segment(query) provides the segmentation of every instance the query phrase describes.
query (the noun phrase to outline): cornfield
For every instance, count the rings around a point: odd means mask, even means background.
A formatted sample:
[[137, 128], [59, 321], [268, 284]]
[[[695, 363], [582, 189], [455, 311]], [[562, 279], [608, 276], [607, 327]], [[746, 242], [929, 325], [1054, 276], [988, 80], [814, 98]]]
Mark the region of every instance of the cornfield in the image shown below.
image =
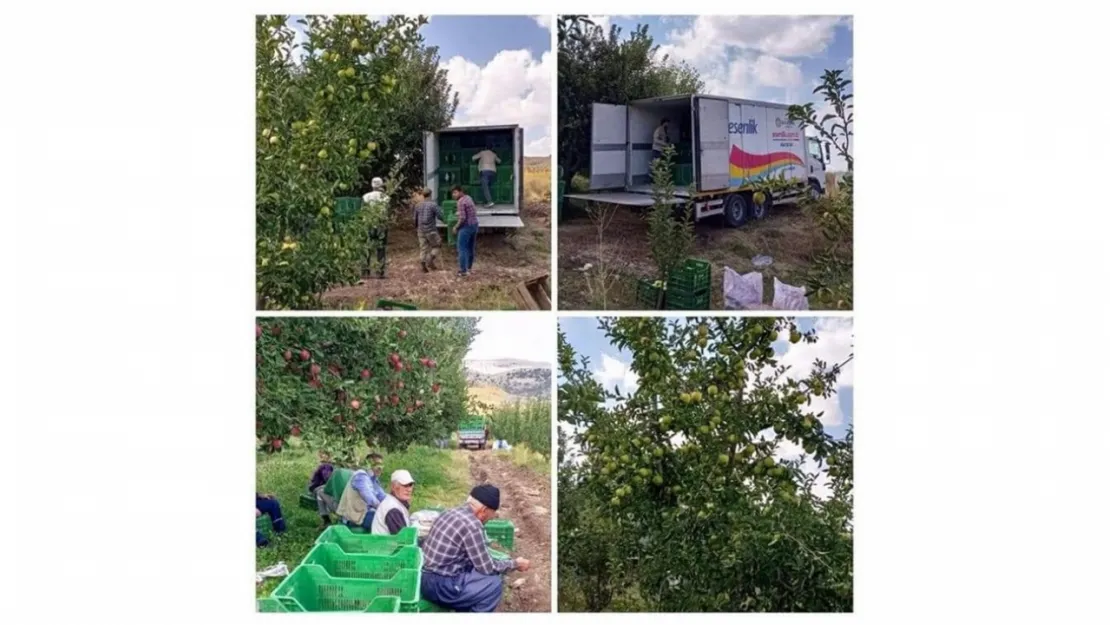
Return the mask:
[[551, 439], [551, 408], [549, 400], [518, 400], [514, 403], [507, 403], [496, 407], [490, 415], [492, 438], [505, 440], [512, 445], [524, 444], [533, 450], [542, 454], [546, 457], [550, 457]]

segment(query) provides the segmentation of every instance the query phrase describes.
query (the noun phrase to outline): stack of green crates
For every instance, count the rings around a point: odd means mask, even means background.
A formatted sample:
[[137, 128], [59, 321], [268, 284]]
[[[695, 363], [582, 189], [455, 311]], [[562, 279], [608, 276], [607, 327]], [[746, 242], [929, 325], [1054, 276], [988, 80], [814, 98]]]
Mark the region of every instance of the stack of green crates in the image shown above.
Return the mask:
[[362, 209], [362, 201], [361, 197], [340, 197], [335, 199], [335, 206], [333, 214], [333, 219], [337, 224], [347, 221], [357, 214]]
[[[669, 310], [709, 310], [711, 300], [711, 266], [706, 260], [688, 259], [682, 267], [671, 272], [666, 284], [662, 308]], [[637, 285], [637, 301], [645, 309], [659, 309], [659, 292], [663, 287], [650, 280], [640, 279]]]
[[311, 612], [334, 611], [359, 612], [385, 612], [416, 611], [414, 607], [420, 600], [420, 583], [423, 555], [417, 543], [417, 527], [404, 528], [396, 535], [378, 535], [353, 533], [348, 527], [336, 525], [330, 527], [321, 534], [312, 550], [267, 598], [258, 600], [258, 610], [264, 612]]
[[679, 164], [674, 167], [674, 182], [676, 186], [688, 186], [693, 184], [693, 170], [692, 163], [688, 163], [686, 164]]
[[666, 306], [668, 310], [708, 310], [710, 303], [711, 267], [708, 261], [693, 259], [688, 259], [682, 267], [671, 272], [667, 283]]

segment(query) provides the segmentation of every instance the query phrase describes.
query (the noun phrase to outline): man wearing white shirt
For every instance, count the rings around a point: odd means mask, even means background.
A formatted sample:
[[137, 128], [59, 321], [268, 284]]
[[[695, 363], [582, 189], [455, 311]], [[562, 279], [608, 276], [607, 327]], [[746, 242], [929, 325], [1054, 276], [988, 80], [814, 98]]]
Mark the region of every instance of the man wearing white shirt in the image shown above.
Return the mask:
[[492, 197], [490, 187], [494, 180], [496, 175], [497, 166], [501, 161], [499, 157], [494, 153], [488, 144], [486, 148], [474, 155], [472, 160], [477, 160], [479, 164], [479, 172], [481, 185], [486, 201], [486, 207], [493, 207], [494, 203]]
[[369, 276], [374, 268], [371, 261], [376, 251], [377, 259], [377, 272], [379, 279], [385, 279], [386, 251], [388, 232], [388, 207], [389, 197], [383, 191], [384, 181], [379, 177], [374, 177], [371, 182], [372, 190], [362, 197], [364, 205], [379, 203], [385, 203], [386, 220], [379, 227], [371, 229], [368, 234], [367, 268], [364, 272], [364, 278]]

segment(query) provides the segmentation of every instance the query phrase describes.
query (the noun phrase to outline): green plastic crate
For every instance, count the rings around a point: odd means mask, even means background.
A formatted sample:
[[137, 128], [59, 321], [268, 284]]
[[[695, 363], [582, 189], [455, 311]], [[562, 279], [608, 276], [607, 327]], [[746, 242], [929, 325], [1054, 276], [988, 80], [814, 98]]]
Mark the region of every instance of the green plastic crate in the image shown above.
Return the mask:
[[493, 560], [507, 560], [511, 557], [506, 553], [493, 549], [488, 549], [488, 550]]
[[514, 524], [510, 520], [504, 519], [495, 519], [488, 521], [485, 525], [485, 531], [487, 538], [494, 541], [511, 552], [514, 546], [515, 530]]
[[283, 606], [279, 600], [268, 598], [261, 598], [257, 599], [257, 611], [261, 613], [283, 613], [288, 611]]
[[666, 297], [665, 308], [668, 310], [710, 310], [710, 291], [706, 290], [700, 293], [691, 294], [678, 292], [672, 292], [668, 289]]
[[661, 286], [655, 286], [653, 281], [645, 279], [639, 279], [637, 282], [637, 299], [640, 309], [647, 310], [655, 310], [662, 309], [658, 301], [658, 295], [661, 290]]
[[384, 580], [392, 579], [399, 571], [406, 569], [421, 570], [423, 563], [423, 555], [419, 546], [407, 546], [399, 548], [393, 555], [351, 554], [344, 551], [337, 543], [322, 543], [314, 546], [301, 563], [322, 566], [332, 577]]
[[459, 150], [443, 150], [440, 154], [440, 167], [461, 167], [464, 163], [464, 159], [465, 151]]
[[358, 214], [362, 207], [363, 203], [361, 197], [341, 197], [335, 199], [335, 206], [333, 214], [334, 219], [340, 222], [345, 221]]
[[689, 258], [680, 269], [673, 270], [668, 278], [667, 287], [669, 293], [676, 293], [694, 295], [709, 289], [711, 280], [711, 264], [707, 261]]
[[441, 136], [439, 142], [440, 151], [460, 150], [462, 146], [460, 137], [456, 135], [454, 136]]
[[264, 514], [256, 517], [256, 530], [268, 535], [272, 528], [272, 523], [271, 519], [268, 515]]
[[421, 598], [418, 602], [401, 604], [400, 612], [415, 613], [444, 612], [451, 612], [450, 609], [440, 606], [425, 599]]
[[448, 200], [440, 203], [442, 215], [444, 223], [453, 222], [457, 219], [457, 201], [453, 200]]
[[462, 184], [462, 167], [441, 167], [438, 172], [439, 185], [445, 185], [449, 188], [456, 184]]
[[324, 568], [317, 565], [305, 564], [296, 568], [271, 594], [270, 598], [279, 602], [287, 612], [398, 612], [402, 603], [415, 603], [419, 598], [420, 571], [407, 569], [399, 571], [392, 579], [384, 580], [338, 578], [329, 575]]
[[417, 310], [417, 307], [413, 305], [384, 299], [380, 299], [375, 303], [375, 308], [379, 310]]
[[693, 169], [692, 165], [686, 164], [680, 164], [675, 167], [674, 174], [674, 181], [677, 186], [690, 186], [693, 182]]
[[417, 545], [418, 532], [416, 527], [405, 527], [397, 535], [377, 535], [353, 532], [351, 528], [341, 525], [331, 525], [316, 539], [316, 544], [327, 543], [337, 544], [342, 550], [350, 554], [365, 554], [390, 556], [395, 554], [403, 547]]
[[299, 495], [298, 502], [299, 507], [310, 510], [318, 510], [316, 498], [314, 494], [309, 492], [304, 492]]
[[460, 421], [457, 426], [459, 430], [476, 430], [485, 428], [485, 420], [482, 418], [471, 418]]

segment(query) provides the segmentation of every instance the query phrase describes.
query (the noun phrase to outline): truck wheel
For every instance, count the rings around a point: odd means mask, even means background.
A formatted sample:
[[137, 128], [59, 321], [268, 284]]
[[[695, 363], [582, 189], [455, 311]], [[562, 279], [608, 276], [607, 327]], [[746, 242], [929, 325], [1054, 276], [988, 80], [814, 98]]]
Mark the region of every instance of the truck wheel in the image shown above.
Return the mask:
[[724, 214], [726, 222], [730, 227], [739, 227], [746, 221], [749, 213], [749, 208], [750, 200], [744, 194], [733, 194], [726, 198], [724, 206]]
[[773, 203], [773, 199], [770, 193], [764, 191], [764, 200], [762, 203], [758, 203], [752, 200], [752, 216], [757, 220], [762, 220], [767, 216]]
[[809, 192], [811, 200], [816, 201], [820, 199], [823, 195], [823, 193], [819, 183], [813, 179], [809, 179]]

